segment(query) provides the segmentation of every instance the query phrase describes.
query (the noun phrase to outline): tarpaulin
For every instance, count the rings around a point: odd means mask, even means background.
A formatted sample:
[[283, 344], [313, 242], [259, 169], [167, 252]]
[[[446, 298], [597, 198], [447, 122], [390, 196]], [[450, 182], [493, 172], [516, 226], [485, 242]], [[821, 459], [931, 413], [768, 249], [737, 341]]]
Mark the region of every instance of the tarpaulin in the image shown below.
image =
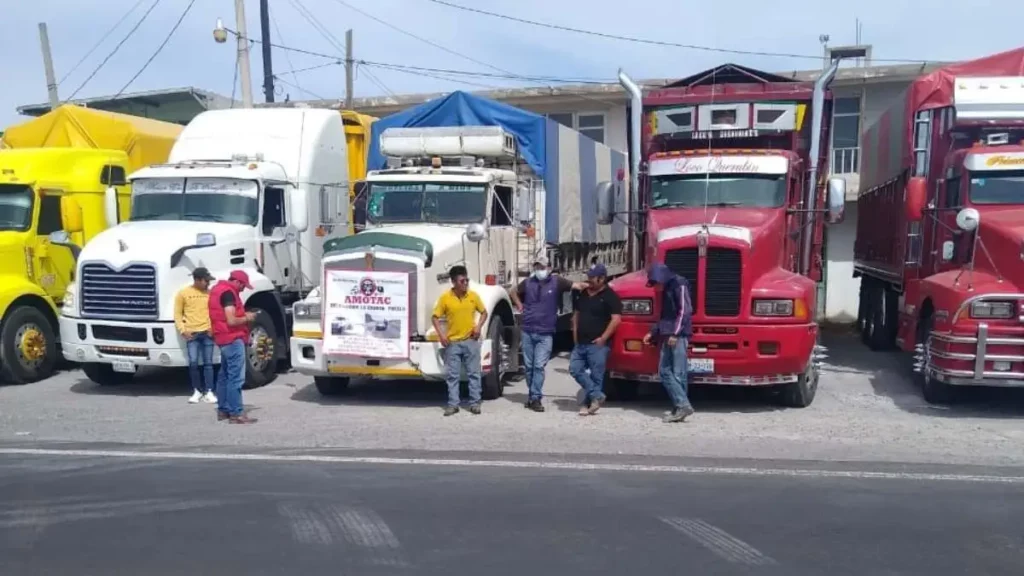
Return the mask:
[[1024, 47], [977, 59], [944, 66], [914, 81], [909, 91], [908, 118], [913, 118], [913, 112], [953, 105], [954, 91], [954, 81], [957, 76], [983, 77], [988, 76], [1024, 76]]

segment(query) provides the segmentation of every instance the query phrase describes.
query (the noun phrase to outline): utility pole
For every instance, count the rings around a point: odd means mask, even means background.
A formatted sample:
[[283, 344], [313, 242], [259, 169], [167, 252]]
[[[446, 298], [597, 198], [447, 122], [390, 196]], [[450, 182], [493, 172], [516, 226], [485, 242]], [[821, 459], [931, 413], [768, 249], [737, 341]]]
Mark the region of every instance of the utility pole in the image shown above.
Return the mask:
[[237, 54], [241, 87], [242, 99], [244, 108], [252, 108], [253, 104], [251, 80], [250, 61], [250, 49], [249, 40], [247, 35], [246, 22], [244, 7], [244, 0], [235, 0], [236, 23], [237, 33]]
[[38, 26], [43, 60], [47, 85], [48, 96], [51, 110], [56, 109], [60, 103], [57, 90], [57, 84], [54, 71], [48, 35], [47, 26], [45, 22], [40, 22]]
[[345, 35], [345, 72], [346, 76], [345, 109], [351, 111], [353, 104], [353, 38], [352, 29], [347, 29]]
[[264, 80], [264, 88], [265, 102], [270, 103], [274, 103], [274, 89], [275, 91], [272, 61], [272, 51], [270, 31], [270, 18], [269, 13], [268, 0], [260, 0], [260, 13], [262, 45], [262, 56]]

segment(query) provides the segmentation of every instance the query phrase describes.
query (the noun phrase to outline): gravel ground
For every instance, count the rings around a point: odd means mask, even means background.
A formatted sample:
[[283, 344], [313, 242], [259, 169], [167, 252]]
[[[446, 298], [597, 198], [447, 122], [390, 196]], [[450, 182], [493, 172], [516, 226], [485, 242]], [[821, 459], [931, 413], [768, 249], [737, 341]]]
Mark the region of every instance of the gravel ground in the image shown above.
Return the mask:
[[903, 355], [871, 353], [850, 337], [834, 335], [825, 340], [831, 352], [815, 403], [807, 409], [781, 409], [756, 391], [733, 389], [697, 389], [692, 397], [698, 413], [686, 424], [668, 425], [659, 422], [668, 402], [658, 389], [647, 390], [638, 401], [605, 406], [597, 417], [580, 418], [576, 413], [576, 385], [568, 375], [566, 357], [555, 358], [549, 366], [546, 388], [548, 412], [539, 414], [524, 410], [525, 382], [513, 382], [502, 399], [486, 403], [481, 417], [464, 412], [452, 418], [442, 418], [443, 385], [412, 382], [360, 382], [343, 399], [321, 399], [309, 378], [293, 373], [281, 375], [272, 385], [245, 393], [245, 401], [260, 422], [252, 426], [231, 426], [216, 422], [212, 406], [187, 404], [187, 376], [181, 373], [154, 374], [122, 387], [100, 388], [78, 371], [65, 372], [36, 385], [0, 387], [0, 442], [64, 441], [130, 443], [204, 447], [312, 448], [325, 447], [359, 450], [424, 450], [450, 452], [589, 454], [962, 464], [1024, 466], [1024, 390], [971, 390], [954, 408], [930, 408], [907, 378], [909, 368]]

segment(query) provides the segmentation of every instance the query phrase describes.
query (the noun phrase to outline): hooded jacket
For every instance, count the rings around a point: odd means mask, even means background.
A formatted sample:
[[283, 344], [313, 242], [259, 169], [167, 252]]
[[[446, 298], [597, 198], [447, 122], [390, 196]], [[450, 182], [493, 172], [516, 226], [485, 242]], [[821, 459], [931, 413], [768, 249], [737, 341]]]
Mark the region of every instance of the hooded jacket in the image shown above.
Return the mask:
[[648, 287], [660, 283], [664, 288], [661, 293], [660, 314], [659, 320], [651, 327], [651, 336], [657, 338], [667, 338], [673, 336], [684, 338], [689, 338], [692, 334], [691, 320], [693, 312], [693, 308], [688, 288], [688, 282], [685, 278], [674, 273], [665, 264], [655, 264], [648, 273]]

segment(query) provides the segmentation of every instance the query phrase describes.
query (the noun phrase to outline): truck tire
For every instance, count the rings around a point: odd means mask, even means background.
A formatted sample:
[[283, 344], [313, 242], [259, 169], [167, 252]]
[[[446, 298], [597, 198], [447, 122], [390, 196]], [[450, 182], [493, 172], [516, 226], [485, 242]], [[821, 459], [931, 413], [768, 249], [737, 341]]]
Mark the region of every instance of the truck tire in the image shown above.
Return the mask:
[[486, 400], [494, 400], [503, 396], [504, 378], [501, 367], [505, 361], [504, 356], [504, 326], [500, 317], [494, 317], [489, 328], [488, 337], [491, 341], [492, 348], [491, 352], [492, 364], [491, 371], [482, 377], [482, 398]]
[[20, 306], [10, 312], [0, 328], [0, 380], [17, 384], [24, 384], [46, 379], [54, 373], [58, 358], [57, 339], [48, 318], [39, 310], [30, 306]]
[[92, 381], [102, 386], [114, 386], [130, 383], [134, 377], [133, 374], [118, 372], [114, 371], [112, 366], [108, 364], [96, 363], [87, 363], [82, 365], [82, 369], [86, 376]]
[[314, 377], [314, 384], [318, 392], [323, 396], [334, 397], [343, 395], [347, 392], [350, 381], [349, 377], [332, 377], [326, 376], [324, 377]]
[[[955, 388], [929, 376], [922, 365], [921, 371], [917, 375], [917, 379], [921, 388], [923, 397], [927, 403], [935, 405], [944, 405], [952, 403], [955, 399]], [[922, 354], [923, 364], [927, 364], [928, 354], [928, 341], [933, 323], [932, 317], [927, 317], [919, 321], [917, 341], [923, 344], [923, 350]]]
[[259, 308], [251, 310], [256, 313], [256, 317], [250, 329], [250, 339], [246, 357], [246, 369], [244, 389], [255, 389], [271, 383], [277, 377], [277, 331], [269, 313]]
[[819, 376], [819, 371], [813, 365], [814, 361], [812, 358], [811, 363], [805, 373], [799, 376], [797, 381], [789, 384], [783, 385], [779, 395], [780, 402], [783, 406], [793, 408], [806, 408], [812, 403], [815, 397], [818, 386]]
[[893, 295], [885, 285], [878, 285], [872, 291], [869, 312], [866, 319], [865, 334], [865, 342], [872, 351], [885, 351], [891, 349], [892, 323], [898, 320], [892, 317], [892, 301]]

